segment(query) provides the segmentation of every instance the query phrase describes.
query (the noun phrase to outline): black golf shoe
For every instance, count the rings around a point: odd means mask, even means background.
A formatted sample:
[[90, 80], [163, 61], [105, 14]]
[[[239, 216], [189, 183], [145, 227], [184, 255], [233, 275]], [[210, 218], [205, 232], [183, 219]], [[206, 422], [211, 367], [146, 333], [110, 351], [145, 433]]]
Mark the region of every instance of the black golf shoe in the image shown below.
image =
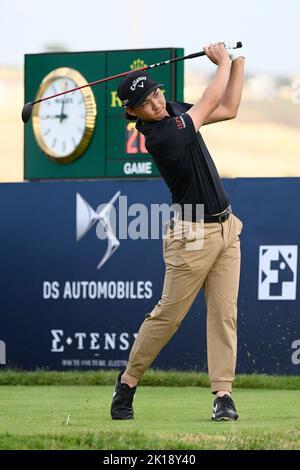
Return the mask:
[[219, 421], [234, 421], [238, 419], [238, 415], [233, 401], [231, 397], [229, 395], [225, 395], [222, 397], [217, 397], [214, 401], [213, 403], [213, 407], [212, 420]]
[[122, 375], [125, 371], [121, 371], [118, 375], [115, 386], [111, 407], [111, 415], [112, 419], [117, 420], [125, 420], [134, 418], [134, 413], [132, 405], [137, 386], [132, 388], [125, 384], [120, 381]]

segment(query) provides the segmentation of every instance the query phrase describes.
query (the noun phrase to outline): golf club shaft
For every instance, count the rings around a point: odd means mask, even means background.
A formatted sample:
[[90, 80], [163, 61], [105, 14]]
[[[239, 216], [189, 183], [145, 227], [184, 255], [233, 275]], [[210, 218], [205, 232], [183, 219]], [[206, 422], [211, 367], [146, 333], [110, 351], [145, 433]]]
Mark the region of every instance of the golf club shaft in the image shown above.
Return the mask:
[[[133, 71], [132, 70], [125, 72], [92, 82], [69, 90], [52, 95], [30, 103], [32, 105], [39, 103], [46, 100], [52, 99], [59, 96], [79, 90], [89, 86], [90, 87], [100, 83], [106, 82], [116, 78], [120, 78], [129, 74]], [[194, 53], [184, 56], [171, 59], [150, 65], [151, 66], [145, 66], [137, 69], [134, 71], [142, 71], [150, 69], [180, 61], [188, 59], [196, 58], [197, 57], [204, 56], [206, 52], [202, 51], [200, 52]], [[238, 41], [235, 48], [239, 48], [242, 47], [242, 43]]]

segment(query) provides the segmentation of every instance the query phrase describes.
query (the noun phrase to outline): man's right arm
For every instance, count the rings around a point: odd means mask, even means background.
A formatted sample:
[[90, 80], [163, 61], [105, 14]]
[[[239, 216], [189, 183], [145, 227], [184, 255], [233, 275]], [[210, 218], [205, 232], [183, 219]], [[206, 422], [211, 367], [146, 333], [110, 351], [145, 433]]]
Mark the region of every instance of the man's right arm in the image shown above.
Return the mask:
[[197, 132], [214, 110], [219, 106], [227, 86], [230, 74], [231, 62], [227, 51], [223, 44], [215, 44], [208, 47], [204, 47], [204, 51], [211, 61], [217, 65], [217, 70], [213, 79], [209, 86], [205, 90], [200, 100], [187, 111], [193, 121], [196, 132]]

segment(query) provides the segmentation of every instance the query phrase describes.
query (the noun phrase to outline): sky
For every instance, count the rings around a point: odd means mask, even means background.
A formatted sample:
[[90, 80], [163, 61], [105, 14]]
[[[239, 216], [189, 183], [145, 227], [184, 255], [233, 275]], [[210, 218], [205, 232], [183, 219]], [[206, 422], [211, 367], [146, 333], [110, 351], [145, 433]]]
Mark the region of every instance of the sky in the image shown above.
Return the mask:
[[[112, 50], [121, 49], [168, 47], [183, 47], [186, 54], [202, 50], [203, 45], [224, 40], [238, 40], [243, 42], [246, 58], [246, 72], [251, 73], [264, 73], [282, 76], [300, 74], [299, 36], [300, 4], [299, 0], [252, 0], [247, 2], [240, 0], [107, 0], [75, 0], [0, 0], [1, 13], [0, 18], [0, 66], [23, 66], [24, 54], [45, 52], [47, 44], [62, 44], [70, 51]], [[212, 64], [202, 58], [188, 61], [192, 68], [200, 68], [205, 72], [210, 71]]]

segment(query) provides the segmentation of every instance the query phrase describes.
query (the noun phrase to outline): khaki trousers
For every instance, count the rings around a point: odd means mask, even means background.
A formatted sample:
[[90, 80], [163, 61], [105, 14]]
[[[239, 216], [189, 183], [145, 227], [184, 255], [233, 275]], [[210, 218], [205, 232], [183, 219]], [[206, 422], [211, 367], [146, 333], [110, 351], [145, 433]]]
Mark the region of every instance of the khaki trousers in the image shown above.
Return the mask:
[[[163, 241], [163, 251], [166, 268], [162, 296], [158, 303], [142, 324], [131, 350], [126, 371], [129, 375], [139, 379], [150, 366], [163, 347], [171, 338], [177, 330], [192, 304], [200, 289], [203, 288], [207, 310], [207, 342], [208, 370], [212, 393], [220, 390], [231, 391], [235, 373], [237, 344], [237, 304], [240, 270], [240, 243], [239, 236], [242, 230], [243, 224], [235, 215], [231, 214], [225, 222], [207, 223], [203, 224], [176, 220], [173, 228], [169, 230]], [[199, 233], [203, 230], [205, 235], [199, 241]]]

